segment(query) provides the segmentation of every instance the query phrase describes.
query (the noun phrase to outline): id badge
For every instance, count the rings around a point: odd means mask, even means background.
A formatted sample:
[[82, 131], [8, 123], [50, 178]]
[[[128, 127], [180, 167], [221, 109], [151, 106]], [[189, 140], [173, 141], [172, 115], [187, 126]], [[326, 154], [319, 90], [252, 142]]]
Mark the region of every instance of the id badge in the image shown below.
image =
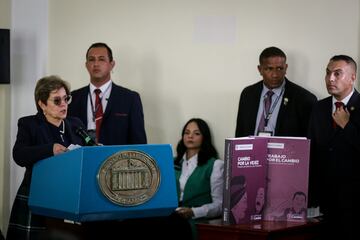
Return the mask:
[[273, 135], [273, 132], [271, 131], [259, 131], [258, 134], [258, 136], [269, 137]]

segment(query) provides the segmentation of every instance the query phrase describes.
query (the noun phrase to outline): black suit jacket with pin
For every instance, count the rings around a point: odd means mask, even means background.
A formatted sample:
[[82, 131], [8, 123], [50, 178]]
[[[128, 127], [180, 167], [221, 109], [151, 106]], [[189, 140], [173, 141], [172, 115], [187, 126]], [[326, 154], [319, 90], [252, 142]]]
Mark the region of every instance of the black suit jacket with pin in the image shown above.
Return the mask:
[[[112, 87], [110, 95], [107, 101], [107, 105], [103, 116], [99, 140], [99, 143], [106, 145], [115, 145], [138, 144], [146, 144], [147, 141], [144, 124], [144, 115], [140, 95], [136, 92], [112, 83]], [[90, 87], [89, 85], [72, 92], [71, 94], [73, 98], [72, 102], [69, 106], [69, 116], [79, 117], [86, 127], [88, 122], [87, 111], [87, 106]]]
[[[307, 90], [286, 79], [285, 78], [286, 83], [283, 97], [282, 99], [277, 119], [274, 135], [277, 136], [301, 136], [305, 137], [307, 134], [308, 125], [312, 109], [317, 100], [316, 96]], [[245, 88], [241, 94], [239, 103], [235, 136], [238, 137], [254, 135], [258, 111], [263, 85], [263, 81], [258, 82]]]
[[349, 227], [348, 231], [357, 231], [355, 223], [359, 224], [359, 214], [360, 214], [358, 197], [360, 194], [360, 100], [360, 94], [355, 90], [348, 102], [346, 107], [350, 114], [350, 119], [344, 129], [338, 126], [334, 129], [332, 115], [332, 98], [331, 96], [319, 101], [314, 107], [310, 122], [309, 135], [311, 142], [310, 181], [309, 185], [310, 189], [310, 206], [320, 206], [320, 210], [325, 217], [329, 217], [333, 220], [339, 221], [339, 227], [341, 221]]

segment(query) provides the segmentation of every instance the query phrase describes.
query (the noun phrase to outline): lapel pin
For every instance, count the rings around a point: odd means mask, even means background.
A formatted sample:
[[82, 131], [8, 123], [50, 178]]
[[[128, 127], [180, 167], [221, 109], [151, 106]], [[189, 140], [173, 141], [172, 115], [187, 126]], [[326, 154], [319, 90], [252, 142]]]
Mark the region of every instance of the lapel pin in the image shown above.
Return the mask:
[[285, 106], [286, 106], [289, 101], [289, 99], [285, 97], [283, 103]]

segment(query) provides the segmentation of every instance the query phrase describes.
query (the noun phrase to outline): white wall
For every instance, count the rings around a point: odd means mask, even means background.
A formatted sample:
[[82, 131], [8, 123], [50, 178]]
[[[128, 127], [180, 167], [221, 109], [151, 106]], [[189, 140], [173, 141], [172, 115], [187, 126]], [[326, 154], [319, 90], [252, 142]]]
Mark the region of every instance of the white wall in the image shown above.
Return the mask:
[[8, 222], [9, 212], [11, 206], [20, 182], [23, 178], [24, 169], [17, 166], [11, 158], [11, 150], [15, 141], [17, 129], [17, 119], [25, 115], [34, 114], [36, 109], [34, 102], [34, 88], [36, 80], [45, 75], [48, 58], [48, 24], [48, 0], [10, 0], [11, 4], [11, 24], [10, 28], [11, 46], [11, 83], [8, 89], [8, 93], [10, 97], [8, 102], [11, 107], [11, 114], [3, 130], [11, 136], [6, 136], [5, 147], [9, 165], [4, 171], [7, 178], [5, 181], [8, 185], [1, 190], [4, 195], [4, 210], [2, 222], [4, 227], [3, 232], [6, 232]]
[[234, 136], [238, 101], [241, 89], [261, 79], [257, 71], [258, 57], [263, 48], [273, 45], [280, 47], [287, 53], [289, 66], [288, 75], [289, 79], [311, 90], [320, 98], [326, 96], [323, 78], [328, 60], [334, 54], [348, 54], [358, 60], [359, 46], [359, 0], [305, 0], [301, 1], [293, 0], [184, 0], [180, 1], [168, 0], [76, 0], [49, 0], [49, 64], [48, 73], [58, 74], [71, 82], [73, 90], [88, 83], [89, 78], [84, 65], [86, 51], [90, 44], [97, 41], [107, 42], [113, 49], [116, 63], [113, 78], [116, 83], [140, 92], [144, 105], [146, 128], [150, 143], [170, 143], [175, 146], [180, 137], [181, 128], [188, 119], [194, 116], [201, 117], [208, 121], [213, 131], [216, 145], [222, 157], [224, 138]]
[[[10, 114], [9, 116], [10, 108], [10, 84], [0, 84], [0, 229], [3, 233], [5, 224], [4, 220], [7, 216], [7, 211], [3, 210], [9, 208], [9, 203], [8, 199], [9, 193], [9, 170], [9, 152], [10, 154], [9, 148], [10, 142], [9, 138]], [[0, 0], [0, 28], [10, 29], [11, 21], [10, 22], [11, 16], [11, 5], [10, 0]]]

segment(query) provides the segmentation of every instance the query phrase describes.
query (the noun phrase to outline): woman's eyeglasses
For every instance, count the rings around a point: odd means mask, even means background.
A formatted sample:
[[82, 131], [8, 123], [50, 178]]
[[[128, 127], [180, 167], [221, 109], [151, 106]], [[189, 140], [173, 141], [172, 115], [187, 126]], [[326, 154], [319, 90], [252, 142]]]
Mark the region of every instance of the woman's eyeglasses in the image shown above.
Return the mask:
[[72, 96], [71, 95], [67, 95], [61, 98], [62, 97], [55, 97], [52, 99], [48, 99], [51, 101], [57, 106], [60, 106], [63, 100], [66, 104], [70, 104], [72, 100]]

